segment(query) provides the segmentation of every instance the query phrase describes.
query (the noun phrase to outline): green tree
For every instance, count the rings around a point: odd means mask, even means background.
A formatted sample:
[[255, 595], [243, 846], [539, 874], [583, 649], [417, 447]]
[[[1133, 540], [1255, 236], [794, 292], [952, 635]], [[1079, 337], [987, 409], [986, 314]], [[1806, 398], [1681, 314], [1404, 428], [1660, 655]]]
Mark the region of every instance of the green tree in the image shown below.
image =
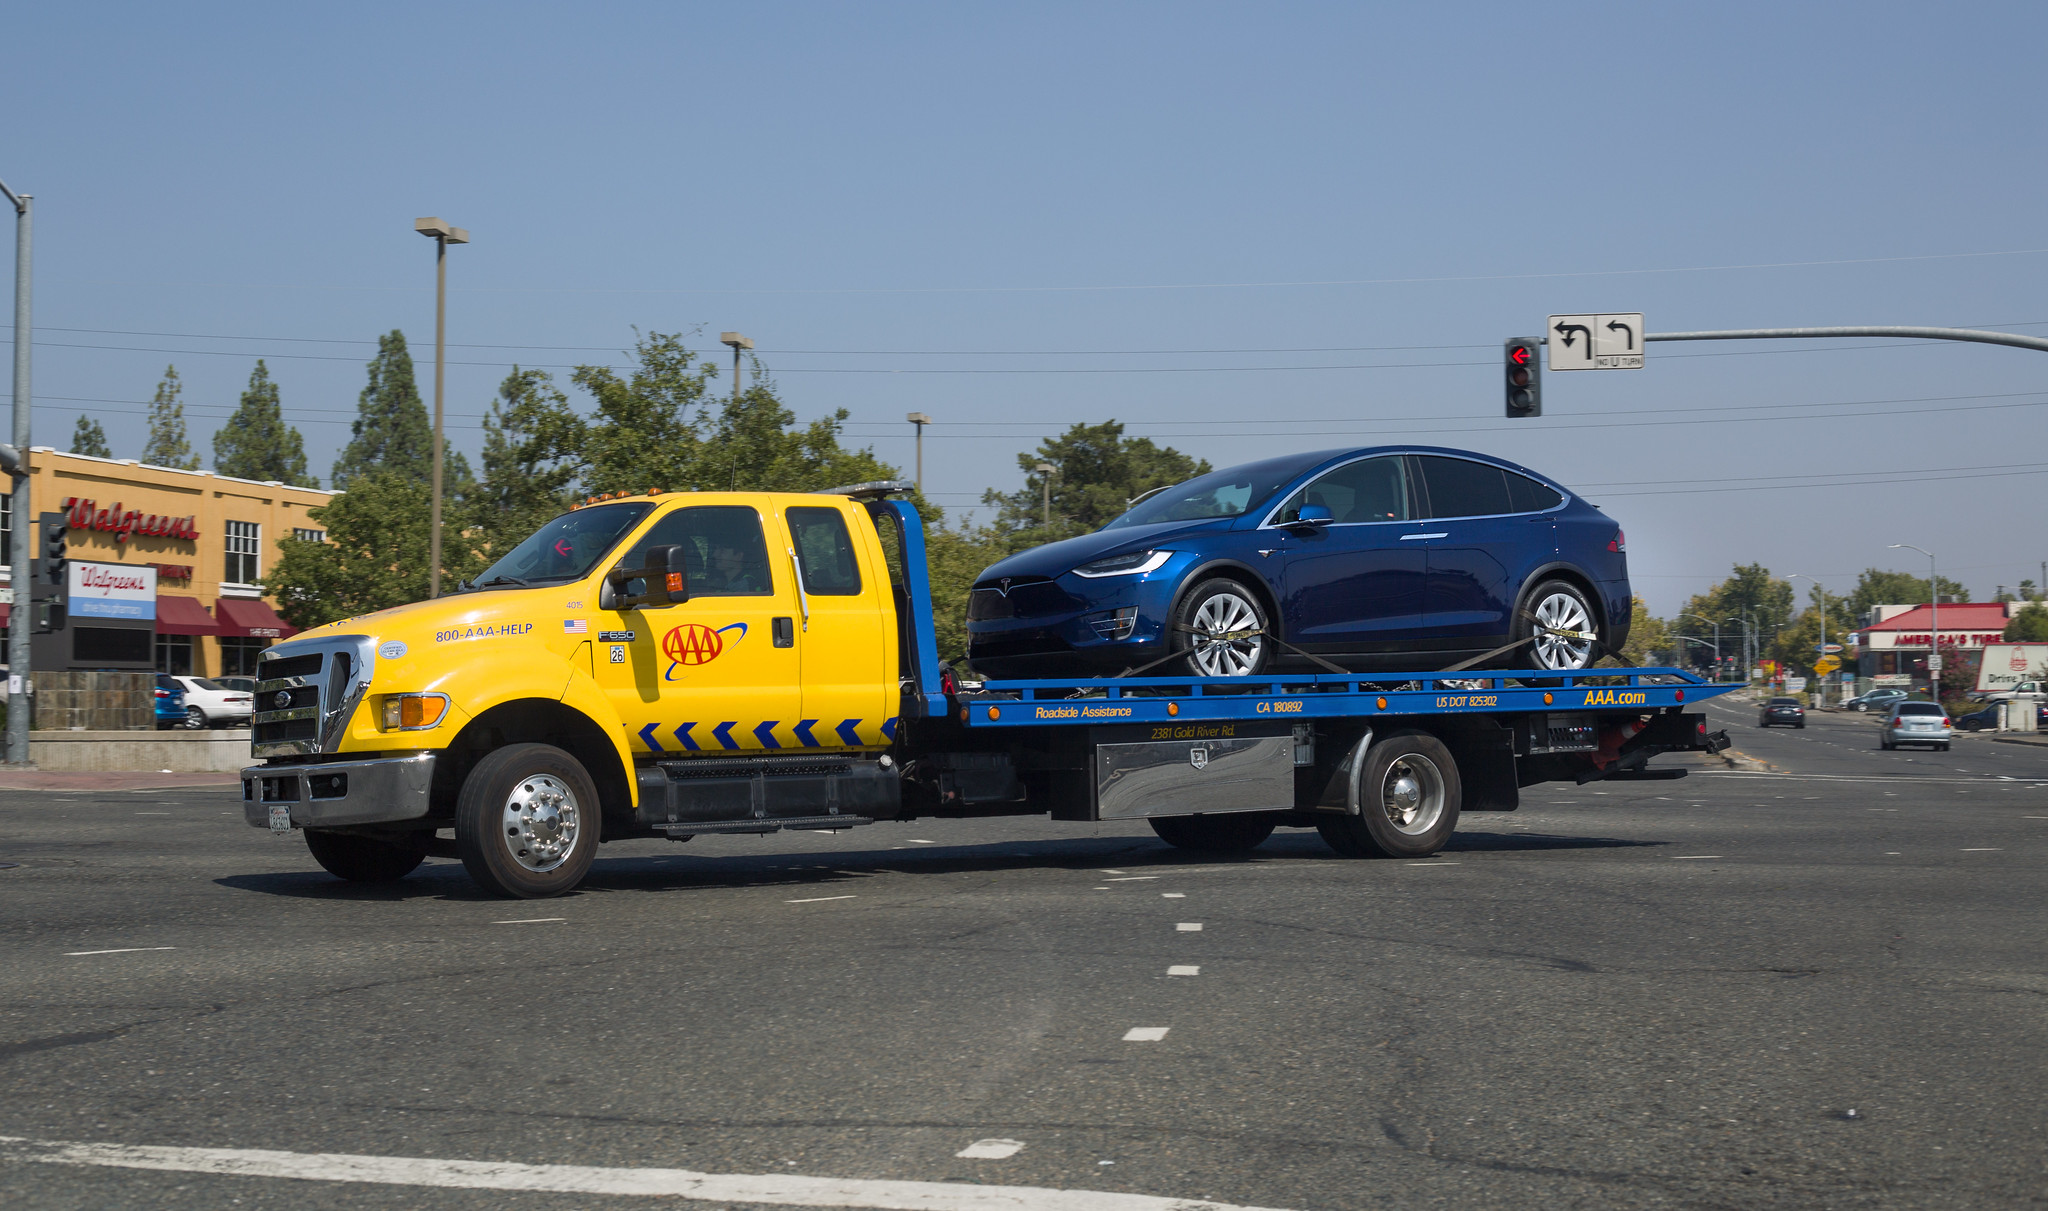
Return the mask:
[[[1065, 434], [1043, 441], [1035, 452], [1019, 453], [1016, 461], [1027, 477], [1025, 487], [1008, 495], [991, 489], [984, 496], [984, 505], [996, 508], [995, 533], [1034, 544], [1096, 530], [1128, 509], [1134, 499], [1154, 489], [1175, 484], [1211, 470], [1209, 464], [1143, 438], [1124, 438], [1122, 424], [1113, 420], [1097, 425], [1075, 424]], [[1044, 477], [1036, 469], [1040, 463], [1051, 464], [1051, 527], [1044, 523]]]
[[[1742, 633], [1746, 620], [1756, 636], [1754, 652], [1758, 655], [1768, 655], [1774, 637], [1792, 618], [1795, 594], [1789, 582], [1774, 577], [1760, 564], [1733, 566], [1730, 576], [1702, 594], [1692, 597], [1672, 623], [1688, 628], [1701, 627], [1700, 619], [1720, 621], [1723, 647], [1731, 656], [1740, 653], [1739, 641], [1731, 645], [1728, 637]], [[1697, 635], [1699, 630], [1689, 629], [1684, 633]]]
[[278, 385], [269, 377], [265, 361], [258, 359], [238, 407], [213, 438], [215, 470], [219, 475], [305, 487], [317, 487], [317, 479], [309, 475], [302, 435], [283, 419]]
[[155, 392], [148, 416], [148, 436], [139, 460], [145, 464], [183, 470], [197, 470], [201, 462], [190, 446], [181, 402], [182, 382], [172, 364], [167, 369]]
[[[1817, 589], [1809, 593], [1811, 604], [1778, 634], [1776, 641], [1769, 649], [1769, 655], [1783, 664], [1803, 674], [1811, 674], [1815, 663], [1822, 654], [1819, 650], [1823, 617], [1820, 611], [1820, 593]], [[1847, 607], [1847, 599], [1827, 595], [1825, 602], [1826, 637], [1829, 643], [1843, 643], [1847, 634], [1855, 625]]]
[[701, 481], [699, 456], [709, 418], [709, 383], [717, 368], [688, 349], [681, 335], [650, 332], [639, 337], [630, 353], [637, 363], [628, 378], [607, 367], [582, 365], [574, 371], [571, 382], [591, 395], [596, 404], [590, 423], [579, 476], [585, 492], [640, 491], [649, 488], [708, 490], [727, 485], [723, 480]]
[[[326, 529], [324, 543], [286, 537], [265, 586], [278, 597], [282, 614], [296, 626], [309, 627], [425, 599], [429, 582], [429, 483], [391, 469], [373, 469], [353, 475], [350, 488], [324, 506], [308, 509], [308, 516]], [[481, 571], [482, 559], [468, 533], [459, 524], [444, 527], [443, 581], [450, 586]]]
[[573, 502], [583, 446], [589, 430], [545, 371], [515, 367], [500, 386], [484, 420], [483, 473], [472, 495], [472, 520], [486, 549], [505, 551]]
[[389, 470], [428, 483], [432, 474], [432, 434], [429, 416], [418, 392], [413, 365], [403, 333], [396, 329], [379, 339], [379, 352], [367, 366], [368, 382], [359, 397], [359, 413], [351, 427], [351, 439], [332, 469], [334, 487], [346, 490], [355, 477], [377, 470]]
[[2023, 601], [2038, 601], [2042, 599], [2042, 594], [2032, 579], [2022, 579], [2019, 583], [2019, 599]]
[[[1860, 623], [1872, 607], [1881, 604], [1920, 604], [1929, 602], [1928, 580], [1907, 573], [1870, 568], [1860, 574], [1857, 584], [1846, 599], [1850, 615]], [[1966, 602], [1970, 600], [1969, 593], [1961, 584], [1946, 577], [1938, 577], [1941, 592], [1945, 599]]]
[[105, 458], [112, 458], [103, 428], [98, 421], [81, 414], [76, 419], [71, 448], [72, 453]]
[[1643, 667], [1661, 663], [1670, 657], [1673, 647], [1670, 625], [1652, 615], [1640, 596], [1631, 599], [1632, 619], [1628, 639], [1619, 653], [1608, 658], [1610, 663], [1628, 667]]
[[2035, 602], [2024, 606], [2014, 614], [2003, 631], [2003, 639], [2008, 642], [2048, 642], [2048, 606]]

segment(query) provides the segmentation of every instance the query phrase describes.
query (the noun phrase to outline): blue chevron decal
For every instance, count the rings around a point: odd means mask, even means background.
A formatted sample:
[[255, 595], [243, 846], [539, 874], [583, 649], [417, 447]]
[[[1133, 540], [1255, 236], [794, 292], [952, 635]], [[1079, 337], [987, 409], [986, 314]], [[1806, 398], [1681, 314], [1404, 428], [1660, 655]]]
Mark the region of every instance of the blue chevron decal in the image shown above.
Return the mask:
[[895, 737], [895, 733], [898, 721], [897, 718], [892, 717], [883, 724], [881, 729], [884, 736], [893, 743]]
[[676, 727], [673, 734], [686, 751], [699, 751], [700, 747], [688, 733], [697, 725], [693, 722], [686, 722]]
[[814, 719], [804, 719], [792, 727], [792, 732], [798, 739], [803, 747], [820, 747], [819, 742], [811, 735], [811, 730], [818, 721]]
[[730, 730], [737, 725], [737, 721], [728, 721], [720, 723], [711, 733], [723, 749], [732, 750], [740, 748], [739, 744], [733, 740], [730, 734]]
[[752, 733], [762, 744], [764, 748], [778, 749], [782, 747], [773, 734], [773, 730], [779, 721], [771, 720], [762, 723], [755, 728]]
[[638, 734], [646, 747], [654, 752], [666, 752], [663, 746], [654, 738], [653, 734], [658, 724], [649, 723]]
[[864, 744], [858, 734], [858, 724], [862, 721], [858, 718], [850, 718], [841, 722], [834, 730], [846, 746], [853, 747], [858, 747]]

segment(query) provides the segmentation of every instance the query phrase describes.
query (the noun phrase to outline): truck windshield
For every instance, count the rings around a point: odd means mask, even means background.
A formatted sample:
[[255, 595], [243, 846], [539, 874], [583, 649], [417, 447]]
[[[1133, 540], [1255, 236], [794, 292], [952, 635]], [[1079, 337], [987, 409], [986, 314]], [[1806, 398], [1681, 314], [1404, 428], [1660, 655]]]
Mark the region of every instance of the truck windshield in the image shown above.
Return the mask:
[[552, 520], [498, 560], [473, 582], [477, 588], [513, 587], [578, 579], [590, 572], [613, 546], [653, 508], [652, 502], [625, 502], [580, 509]]

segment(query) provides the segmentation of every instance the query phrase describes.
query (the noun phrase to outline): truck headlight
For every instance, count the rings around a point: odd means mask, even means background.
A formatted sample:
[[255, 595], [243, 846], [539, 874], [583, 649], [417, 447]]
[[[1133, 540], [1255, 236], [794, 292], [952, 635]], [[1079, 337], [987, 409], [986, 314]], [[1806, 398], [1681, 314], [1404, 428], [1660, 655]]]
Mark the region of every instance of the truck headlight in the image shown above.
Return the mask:
[[437, 726], [445, 714], [450, 700], [445, 694], [428, 692], [385, 695], [382, 701], [382, 726], [384, 730], [426, 730]]

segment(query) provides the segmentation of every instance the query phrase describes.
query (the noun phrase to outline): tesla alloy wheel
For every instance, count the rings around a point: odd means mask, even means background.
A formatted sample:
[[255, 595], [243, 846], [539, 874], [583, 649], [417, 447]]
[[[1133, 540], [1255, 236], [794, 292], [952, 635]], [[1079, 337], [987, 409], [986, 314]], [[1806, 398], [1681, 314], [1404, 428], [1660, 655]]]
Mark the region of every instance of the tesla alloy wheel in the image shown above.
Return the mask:
[[541, 898], [573, 890], [588, 871], [599, 839], [600, 815], [594, 784], [576, 758], [552, 745], [514, 744], [489, 754], [473, 769], [464, 783], [457, 809], [457, 848], [471, 877], [484, 889], [515, 898]]
[[1529, 655], [1534, 667], [1547, 670], [1568, 671], [1588, 668], [1598, 659], [1598, 633], [1593, 611], [1584, 594], [1568, 582], [1553, 580], [1540, 584], [1529, 599], [1524, 616], [1518, 624], [1520, 635], [1531, 638]]
[[1239, 582], [1215, 578], [1198, 585], [1188, 593], [1176, 613], [1172, 644], [1187, 652], [1186, 663], [1189, 672], [1201, 676], [1242, 676], [1260, 674], [1268, 660], [1267, 619], [1255, 595]]

